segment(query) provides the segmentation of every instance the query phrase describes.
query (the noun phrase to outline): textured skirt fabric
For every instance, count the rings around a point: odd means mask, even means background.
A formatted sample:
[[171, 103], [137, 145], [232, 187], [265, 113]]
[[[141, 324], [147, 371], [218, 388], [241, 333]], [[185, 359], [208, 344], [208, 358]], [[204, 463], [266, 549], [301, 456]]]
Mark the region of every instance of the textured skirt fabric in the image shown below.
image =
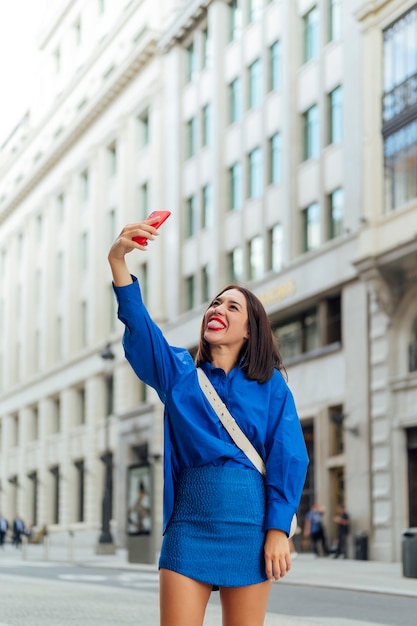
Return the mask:
[[166, 531], [162, 545], [159, 567], [172, 570], [199, 581], [211, 584], [215, 587], [226, 586], [244, 586], [259, 583], [267, 580], [265, 569], [263, 550], [264, 543], [265, 491], [263, 478], [257, 470], [222, 467], [203, 466], [184, 470], [181, 475], [176, 493], [174, 512]]

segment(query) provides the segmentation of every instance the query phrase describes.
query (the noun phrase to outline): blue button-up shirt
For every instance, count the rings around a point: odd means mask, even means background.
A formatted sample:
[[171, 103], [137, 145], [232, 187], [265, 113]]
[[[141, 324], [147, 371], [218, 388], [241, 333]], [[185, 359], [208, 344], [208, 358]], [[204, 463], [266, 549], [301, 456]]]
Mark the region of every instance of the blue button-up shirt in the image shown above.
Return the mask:
[[[185, 468], [205, 465], [243, 467], [256, 471], [250, 461], [229, 436], [201, 390], [194, 361], [187, 350], [169, 345], [158, 326], [152, 320], [143, 303], [137, 278], [133, 277], [133, 284], [114, 288], [119, 305], [118, 317], [126, 325], [123, 341], [126, 358], [139, 378], [155, 389], [165, 406], [164, 419], [164, 531], [173, 512], [175, 488], [180, 472]], [[305, 479], [308, 459], [302, 431], [292, 394], [278, 369], [269, 381], [262, 384], [248, 379], [240, 368], [236, 367], [227, 374], [207, 362], [202, 366], [217, 392], [245, 434], [251, 441], [267, 465], [265, 481], [267, 499], [265, 529], [274, 528], [283, 530], [288, 533], [293, 515], [297, 510]]]

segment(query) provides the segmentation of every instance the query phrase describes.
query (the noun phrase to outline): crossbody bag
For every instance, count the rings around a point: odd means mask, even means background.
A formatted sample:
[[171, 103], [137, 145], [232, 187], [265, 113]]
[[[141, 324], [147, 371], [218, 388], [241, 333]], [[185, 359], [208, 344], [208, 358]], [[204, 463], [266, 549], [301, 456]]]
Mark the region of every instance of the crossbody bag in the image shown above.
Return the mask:
[[[217, 415], [220, 421], [234, 442], [244, 453], [249, 459], [258, 471], [265, 477], [266, 469], [264, 461], [248, 438], [243, 432], [221, 399], [204, 371], [199, 366], [197, 373], [200, 386], [207, 399]], [[289, 538], [295, 534], [297, 527], [297, 518], [294, 514], [291, 524]]]

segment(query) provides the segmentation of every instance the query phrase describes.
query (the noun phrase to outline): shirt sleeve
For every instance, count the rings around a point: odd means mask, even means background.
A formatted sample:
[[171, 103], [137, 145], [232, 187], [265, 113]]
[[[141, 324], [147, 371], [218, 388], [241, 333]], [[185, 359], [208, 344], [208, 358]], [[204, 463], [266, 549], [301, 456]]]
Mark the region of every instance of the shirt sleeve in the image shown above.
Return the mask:
[[170, 346], [157, 325], [150, 316], [143, 302], [138, 281], [136, 277], [132, 275], [133, 283], [122, 287], [113, 286], [118, 304], [118, 317], [125, 326], [123, 341], [123, 346], [126, 358], [138, 377], [147, 384], [156, 390], [162, 402], [165, 402], [167, 392], [174, 380], [180, 373], [185, 362], [189, 361], [191, 357], [186, 350]]
[[267, 502], [265, 528], [269, 529], [273, 528], [284, 530], [288, 535], [292, 519], [298, 508], [305, 480], [309, 460], [302, 430], [291, 391], [283, 380], [282, 388], [278, 390], [278, 394], [272, 406], [279, 407], [274, 416], [270, 421], [266, 445], [266, 488]]

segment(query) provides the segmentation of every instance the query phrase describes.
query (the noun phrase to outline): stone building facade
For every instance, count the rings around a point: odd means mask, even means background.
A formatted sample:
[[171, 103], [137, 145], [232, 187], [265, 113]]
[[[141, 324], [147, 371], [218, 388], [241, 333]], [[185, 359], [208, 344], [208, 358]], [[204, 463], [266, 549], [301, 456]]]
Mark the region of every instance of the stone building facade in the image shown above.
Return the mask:
[[[254, 289], [265, 305], [280, 342], [312, 461], [300, 508], [300, 520], [314, 500], [325, 505], [328, 534], [334, 536], [332, 517], [337, 504], [343, 501], [352, 517], [351, 556], [358, 532], [368, 536], [369, 559], [400, 560], [402, 528], [417, 524], [415, 488], [417, 473], [417, 288], [416, 284], [417, 162], [417, 4], [406, 0], [281, 0], [129, 1], [63, 0], [51, 13], [39, 38], [40, 82], [26, 117], [4, 146], [0, 186], [0, 509], [11, 518], [18, 511], [29, 524], [46, 525], [59, 538], [74, 530], [79, 540], [95, 546], [102, 532], [103, 500], [110, 504], [112, 538], [147, 560], [154, 560], [160, 544], [162, 512], [162, 408], [153, 391], [138, 382], [124, 360], [106, 256], [109, 245], [124, 224], [142, 219], [154, 207], [173, 211], [157, 242], [144, 254], [132, 254], [128, 263], [142, 283], [148, 308], [172, 343], [196, 350], [201, 318], [211, 294], [231, 280], [242, 281]], [[128, 511], [141, 470], [146, 472], [152, 505], [152, 533], [137, 537], [126, 534]]]

